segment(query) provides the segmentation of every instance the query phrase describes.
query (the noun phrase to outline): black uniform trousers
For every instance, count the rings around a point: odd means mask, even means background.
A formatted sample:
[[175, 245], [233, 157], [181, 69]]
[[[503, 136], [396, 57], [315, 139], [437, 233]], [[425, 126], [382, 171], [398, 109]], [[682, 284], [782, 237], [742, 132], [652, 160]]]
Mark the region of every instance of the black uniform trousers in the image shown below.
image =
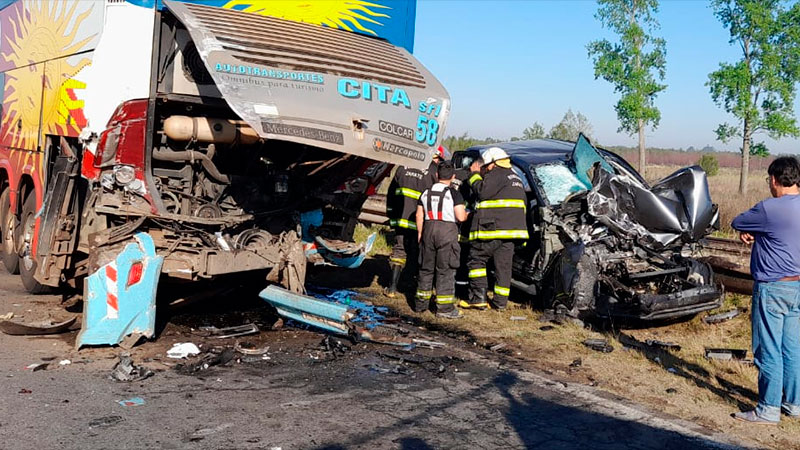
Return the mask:
[[469, 304], [486, 304], [486, 294], [488, 287], [487, 272], [486, 268], [489, 259], [493, 259], [495, 280], [494, 293], [492, 305], [497, 308], [504, 308], [507, 304], [511, 284], [514, 247], [514, 241], [494, 239], [496, 240], [475, 240], [471, 242], [470, 255], [468, 264], [469, 272]]
[[421, 256], [415, 307], [415, 311], [423, 311], [428, 309], [429, 303], [434, 294], [433, 288], [435, 276], [435, 300], [437, 312], [452, 312], [455, 307], [455, 272], [460, 263], [460, 246], [458, 240], [458, 228], [456, 223], [432, 220], [424, 223], [420, 250]]
[[419, 248], [417, 236], [417, 230], [398, 227], [395, 230], [395, 244], [393, 245], [389, 261], [391, 265], [405, 267], [408, 273], [416, 273], [418, 265], [419, 253]]

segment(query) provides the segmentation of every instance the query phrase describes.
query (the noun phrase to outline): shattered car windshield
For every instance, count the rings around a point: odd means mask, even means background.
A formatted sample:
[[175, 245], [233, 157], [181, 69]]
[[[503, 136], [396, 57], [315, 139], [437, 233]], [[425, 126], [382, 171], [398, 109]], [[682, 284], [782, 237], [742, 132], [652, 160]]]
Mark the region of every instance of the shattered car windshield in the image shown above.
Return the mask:
[[557, 205], [561, 203], [571, 194], [588, 190], [587, 188], [569, 168], [563, 164], [548, 164], [535, 167], [534, 170], [541, 186], [544, 195], [548, 203], [552, 205]]

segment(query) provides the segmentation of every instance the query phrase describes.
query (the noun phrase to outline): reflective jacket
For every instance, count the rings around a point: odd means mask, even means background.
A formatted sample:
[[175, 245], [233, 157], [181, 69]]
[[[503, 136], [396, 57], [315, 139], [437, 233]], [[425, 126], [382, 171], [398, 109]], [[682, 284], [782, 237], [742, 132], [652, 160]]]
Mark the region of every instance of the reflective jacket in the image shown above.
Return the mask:
[[475, 212], [471, 225], [469, 239], [473, 240], [512, 239], [529, 239], [526, 218], [527, 200], [522, 181], [511, 169], [496, 166], [484, 176], [478, 173], [473, 173], [467, 181], [475, 195], [475, 204], [471, 205]]
[[390, 220], [390, 226], [397, 228], [416, 230], [416, 212], [418, 200], [424, 191], [432, 186], [436, 181], [436, 165], [432, 162], [428, 169], [424, 171], [406, 168], [402, 166], [397, 168], [387, 196], [387, 215]]

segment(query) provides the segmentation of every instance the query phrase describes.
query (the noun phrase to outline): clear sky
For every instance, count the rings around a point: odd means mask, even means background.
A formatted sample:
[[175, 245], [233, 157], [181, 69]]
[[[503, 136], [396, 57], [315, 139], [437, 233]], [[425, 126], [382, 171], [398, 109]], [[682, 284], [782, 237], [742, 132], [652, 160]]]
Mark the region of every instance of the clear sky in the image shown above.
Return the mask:
[[[575, 0], [553, 1], [536, 0], [494, 1], [419, 0], [417, 10], [415, 56], [440, 79], [451, 95], [452, 108], [446, 134], [460, 135], [465, 132], [474, 137], [495, 137], [503, 139], [521, 135], [524, 128], [537, 121], [548, 130], [559, 121], [568, 108], [583, 113], [593, 125], [595, 138], [602, 145], [638, 145], [637, 137], [617, 133], [618, 123], [614, 106], [618, 98], [610, 84], [601, 79], [595, 80], [592, 64], [587, 55], [586, 44], [597, 38], [614, 38], [594, 17], [597, 7], [594, 1]], [[662, 1], [658, 18], [661, 24], [659, 35], [667, 40], [667, 88], [655, 101], [662, 114], [661, 124], [655, 131], [647, 130], [647, 146], [683, 148], [710, 145], [722, 150], [738, 150], [741, 142], [724, 144], [716, 140], [713, 131], [720, 122], [735, 120], [712, 102], [705, 84], [708, 74], [717, 68], [720, 61], [735, 61], [739, 56], [736, 48], [728, 44], [728, 33], [716, 19], [704, 0]], [[800, 140], [786, 139], [775, 142], [759, 135], [756, 140], [765, 140], [772, 153], [800, 153]], [[795, 105], [795, 113], [800, 115], [800, 100]]]

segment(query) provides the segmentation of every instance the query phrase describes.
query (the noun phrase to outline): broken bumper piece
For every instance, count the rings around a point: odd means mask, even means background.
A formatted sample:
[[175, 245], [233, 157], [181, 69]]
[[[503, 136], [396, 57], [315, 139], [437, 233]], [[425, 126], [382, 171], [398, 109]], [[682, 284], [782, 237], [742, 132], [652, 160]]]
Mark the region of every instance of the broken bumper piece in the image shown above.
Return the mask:
[[[259, 295], [263, 299], [275, 307], [280, 315], [298, 322], [340, 335], [350, 335], [366, 341], [398, 346], [433, 345], [445, 346], [444, 344], [415, 339], [403, 335], [397, 327], [382, 324], [383, 316], [376, 312], [379, 308], [356, 301], [350, 297], [355, 294], [349, 291], [337, 291], [329, 292], [326, 297], [339, 301], [340, 303], [291, 292], [278, 286], [272, 285], [263, 290]], [[348, 294], [343, 297], [337, 294]]]
[[163, 256], [157, 256], [152, 238], [147, 233], [137, 233], [134, 237], [135, 241], [127, 244], [112, 261], [102, 266], [88, 277], [85, 283], [83, 325], [76, 342], [78, 348], [89, 345], [117, 345], [128, 335], [139, 334], [148, 338], [154, 336], [155, 322], [155, 304], [157, 284], [163, 261]]
[[688, 316], [715, 309], [720, 307], [722, 303], [722, 291], [717, 285], [712, 286], [703, 286], [669, 294], [645, 294], [639, 295], [636, 307], [627, 306], [611, 303], [606, 310], [599, 314], [602, 316], [622, 318], [624, 317], [643, 320], [659, 320], [670, 319]]

